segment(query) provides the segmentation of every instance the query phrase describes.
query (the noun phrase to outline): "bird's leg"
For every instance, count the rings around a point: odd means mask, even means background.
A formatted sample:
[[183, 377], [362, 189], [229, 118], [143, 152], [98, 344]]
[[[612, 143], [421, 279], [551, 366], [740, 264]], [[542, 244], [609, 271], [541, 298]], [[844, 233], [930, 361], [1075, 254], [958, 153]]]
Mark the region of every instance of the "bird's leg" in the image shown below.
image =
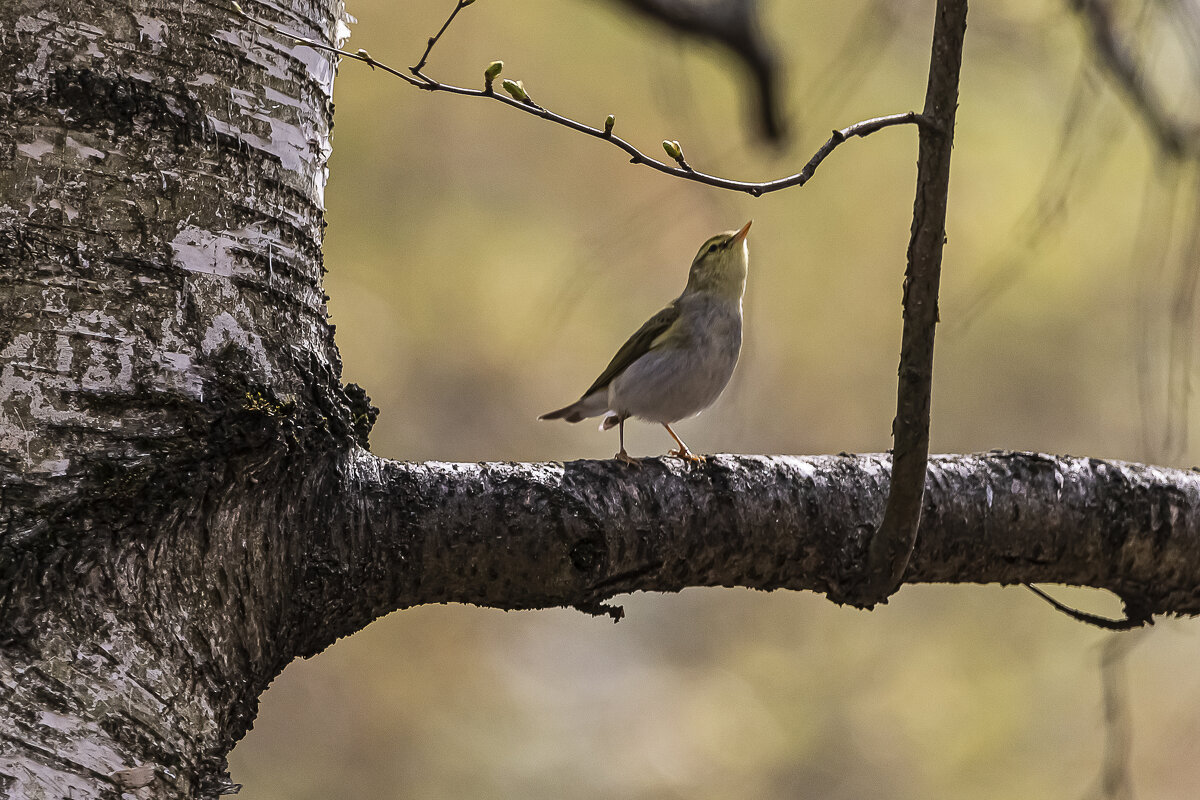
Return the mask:
[[619, 428], [620, 452], [614, 457], [618, 460], [635, 467], [640, 466], [640, 460], [636, 458], [629, 456], [625, 449], [623, 442], [623, 433], [624, 417], [619, 418]]
[[704, 456], [694, 454], [688, 449], [686, 445], [667, 423], [662, 424], [679, 446], [678, 450], [671, 450], [668, 455], [680, 458], [682, 460], [693, 463], [701, 463], [706, 460]]

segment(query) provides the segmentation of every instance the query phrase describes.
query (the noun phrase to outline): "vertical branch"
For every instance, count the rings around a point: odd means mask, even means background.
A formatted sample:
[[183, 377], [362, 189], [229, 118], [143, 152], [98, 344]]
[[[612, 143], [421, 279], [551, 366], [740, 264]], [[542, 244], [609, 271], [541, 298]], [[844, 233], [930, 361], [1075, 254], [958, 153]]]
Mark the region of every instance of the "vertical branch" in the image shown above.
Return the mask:
[[[1189, 440], [1188, 425], [1190, 416], [1191, 382], [1194, 349], [1197, 290], [1200, 285], [1200, 227], [1193, 227], [1177, 258], [1177, 274], [1174, 280], [1174, 295], [1171, 302], [1168, 353], [1166, 430], [1163, 452], [1168, 459], [1183, 460], [1187, 453]], [[1189, 213], [1183, 218], [1194, 220], [1200, 211], [1200, 189], [1197, 185], [1198, 171], [1191, 168], [1188, 207]]]
[[1133, 728], [1128, 700], [1127, 664], [1129, 656], [1135, 646], [1144, 640], [1147, 631], [1111, 635], [1102, 647], [1100, 665], [1104, 707], [1105, 739], [1105, 751], [1100, 775], [1094, 789], [1084, 796], [1088, 800], [1132, 800], [1133, 792], [1131, 769], [1131, 757]]
[[861, 598], [867, 605], [886, 598], [899, 584], [914, 546], [922, 508], [928, 453], [931, 391], [935, 330], [938, 319], [938, 296], [947, 207], [950, 164], [968, 0], [938, 0], [924, 115], [938, 129], [920, 128], [917, 184], [903, 292], [903, 330], [898, 382], [897, 413], [893, 425], [893, 458], [888, 499], [883, 519], [870, 544], [866, 580]]

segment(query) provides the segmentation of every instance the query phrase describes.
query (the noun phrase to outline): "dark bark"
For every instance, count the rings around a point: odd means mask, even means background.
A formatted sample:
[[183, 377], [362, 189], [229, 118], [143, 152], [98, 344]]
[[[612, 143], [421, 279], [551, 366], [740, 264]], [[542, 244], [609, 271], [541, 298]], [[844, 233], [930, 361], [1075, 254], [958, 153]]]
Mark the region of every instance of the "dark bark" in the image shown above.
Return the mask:
[[[611, 460], [539, 464], [412, 464], [382, 460], [355, 450], [327, 477], [346, 504], [335, 519], [321, 519], [312, 526], [313, 548], [324, 555], [304, 585], [318, 591], [301, 604], [305, 609], [340, 607], [309, 647], [318, 648], [393, 608], [453, 600], [506, 609], [579, 606], [589, 610], [616, 594], [633, 591], [676, 591], [691, 586], [812, 589], [839, 601], [860, 591], [862, 558], [885, 501], [890, 463], [888, 456], [714, 456], [702, 467], [687, 468], [670, 461], [649, 460], [637, 471]], [[1056, 582], [1107, 588], [1148, 613], [1200, 614], [1200, 473], [1081, 458], [1000, 452], [990, 454], [936, 457], [931, 461], [920, 536], [905, 582], [1001, 583]], [[373, 598], [356, 612], [340, 606], [355, 595]]]
[[912, 223], [903, 288], [903, 328], [898, 379], [897, 410], [893, 425], [894, 462], [888, 499], [883, 518], [869, 548], [868, 569], [870, 577], [853, 601], [868, 606], [886, 597], [901, 582], [918, 534], [928, 458], [935, 332], [938, 321], [938, 299], [946, 223], [951, 157], [968, 5], [967, 0], [937, 0], [926, 100], [923, 115], [933, 126], [920, 128], [917, 183]]

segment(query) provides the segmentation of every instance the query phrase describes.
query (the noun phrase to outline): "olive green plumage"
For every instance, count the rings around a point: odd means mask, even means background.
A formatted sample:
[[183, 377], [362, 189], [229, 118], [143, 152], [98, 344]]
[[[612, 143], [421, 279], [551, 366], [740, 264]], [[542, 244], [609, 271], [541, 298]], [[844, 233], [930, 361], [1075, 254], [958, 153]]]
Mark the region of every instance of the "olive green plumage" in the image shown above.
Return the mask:
[[694, 415], [713, 403], [729, 381], [739, 356], [742, 336], [742, 303], [748, 266], [748, 223], [739, 230], [717, 234], [703, 244], [692, 263], [686, 287], [681, 295], [643, 324], [618, 351], [602, 373], [575, 403], [543, 415], [539, 419], [564, 419], [572, 423], [604, 414], [602, 429], [620, 426], [621, 449], [616, 458], [635, 464], [623, 446], [623, 422], [631, 416], [663, 424], [680, 447], [669, 454], [694, 462], [704, 459], [691, 453], [669, 424]]

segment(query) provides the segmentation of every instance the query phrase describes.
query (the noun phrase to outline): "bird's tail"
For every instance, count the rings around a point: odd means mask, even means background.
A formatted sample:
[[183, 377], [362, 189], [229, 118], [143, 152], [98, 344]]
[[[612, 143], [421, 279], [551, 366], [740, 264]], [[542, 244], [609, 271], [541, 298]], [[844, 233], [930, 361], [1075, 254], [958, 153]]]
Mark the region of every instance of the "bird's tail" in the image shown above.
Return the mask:
[[598, 391], [585, 396], [576, 402], [562, 408], [541, 415], [538, 419], [543, 420], [549, 420], [564, 419], [568, 422], [575, 423], [589, 417], [599, 416], [607, 411], [607, 391]]
[[549, 420], [564, 419], [569, 422], [575, 423], [580, 421], [584, 418], [581, 412], [576, 407], [580, 404], [577, 402], [554, 411], [548, 412], [539, 416], [538, 420]]

